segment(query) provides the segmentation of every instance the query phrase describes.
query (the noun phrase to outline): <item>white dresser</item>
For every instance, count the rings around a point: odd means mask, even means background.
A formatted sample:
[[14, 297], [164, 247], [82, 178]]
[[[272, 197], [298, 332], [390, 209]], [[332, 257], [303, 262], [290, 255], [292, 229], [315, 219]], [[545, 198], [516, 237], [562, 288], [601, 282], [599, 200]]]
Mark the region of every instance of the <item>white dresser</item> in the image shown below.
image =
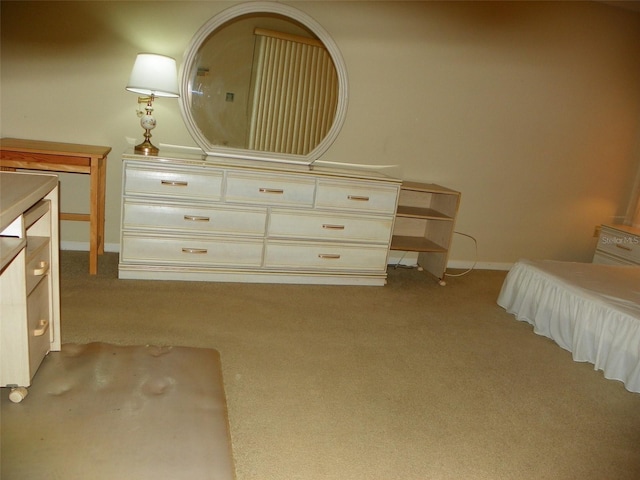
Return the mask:
[[640, 229], [622, 225], [601, 225], [598, 242], [592, 263], [615, 265], [640, 265]]
[[400, 185], [400, 180], [387, 177], [374, 171], [337, 169], [261, 161], [222, 159], [193, 155], [167, 155], [163, 151], [159, 157], [124, 154], [123, 193], [119, 277], [126, 279], [158, 279], [244, 282], [361, 285], [385, 285], [386, 267]]
[[61, 343], [60, 332], [58, 214], [58, 177], [53, 175], [1, 172], [0, 178], [0, 386], [14, 387], [9, 397], [15, 402], [22, 400], [40, 364], [49, 351], [60, 350]]

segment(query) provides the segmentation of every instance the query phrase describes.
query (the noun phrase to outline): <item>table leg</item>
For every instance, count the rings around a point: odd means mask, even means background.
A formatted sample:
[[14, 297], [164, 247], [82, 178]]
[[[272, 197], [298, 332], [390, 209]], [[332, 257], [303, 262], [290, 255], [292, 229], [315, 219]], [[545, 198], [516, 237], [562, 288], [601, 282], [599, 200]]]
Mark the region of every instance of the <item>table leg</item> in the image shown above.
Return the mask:
[[91, 276], [97, 274], [98, 258], [99, 232], [99, 218], [100, 178], [100, 171], [99, 158], [91, 158], [90, 175], [90, 241], [89, 264], [89, 272]]
[[99, 161], [99, 165], [100, 178], [99, 182], [98, 213], [98, 233], [99, 237], [98, 242], [98, 254], [104, 254], [105, 237], [104, 233], [105, 229], [105, 211], [106, 189], [106, 158], [101, 158]]

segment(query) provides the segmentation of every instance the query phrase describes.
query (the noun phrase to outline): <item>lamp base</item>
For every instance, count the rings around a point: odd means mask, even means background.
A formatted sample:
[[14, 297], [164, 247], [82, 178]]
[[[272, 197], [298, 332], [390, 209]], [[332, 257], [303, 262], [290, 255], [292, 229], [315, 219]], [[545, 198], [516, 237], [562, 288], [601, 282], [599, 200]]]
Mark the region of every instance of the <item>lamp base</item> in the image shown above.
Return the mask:
[[140, 144], [135, 146], [134, 151], [137, 155], [138, 154], [153, 156], [158, 155], [159, 151], [159, 148], [155, 146], [146, 138], [145, 141]]

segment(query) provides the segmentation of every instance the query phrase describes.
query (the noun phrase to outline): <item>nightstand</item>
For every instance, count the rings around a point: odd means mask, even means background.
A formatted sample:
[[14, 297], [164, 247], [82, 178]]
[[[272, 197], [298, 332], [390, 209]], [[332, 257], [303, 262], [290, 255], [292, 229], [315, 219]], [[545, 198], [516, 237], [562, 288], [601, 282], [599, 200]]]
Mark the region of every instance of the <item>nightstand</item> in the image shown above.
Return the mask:
[[600, 231], [598, 242], [593, 259], [593, 263], [615, 265], [640, 265], [640, 229], [623, 225], [602, 225]]

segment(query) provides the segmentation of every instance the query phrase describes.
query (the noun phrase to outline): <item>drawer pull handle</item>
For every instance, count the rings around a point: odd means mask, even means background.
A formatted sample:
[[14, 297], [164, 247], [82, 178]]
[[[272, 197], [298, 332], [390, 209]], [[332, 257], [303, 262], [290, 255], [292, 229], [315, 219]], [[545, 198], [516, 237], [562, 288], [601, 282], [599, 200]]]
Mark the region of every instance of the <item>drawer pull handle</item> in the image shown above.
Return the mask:
[[45, 261], [41, 261], [37, 267], [33, 269], [33, 275], [36, 276], [42, 276], [46, 274], [48, 272], [49, 268], [49, 263]]
[[205, 254], [209, 251], [207, 249], [197, 248], [182, 248], [182, 252], [184, 253], [193, 254]]
[[35, 337], [43, 336], [45, 334], [48, 329], [49, 325], [49, 321], [45, 319], [41, 319], [39, 322], [38, 326], [34, 331], [33, 333]]
[[322, 227], [323, 229], [336, 230], [344, 230], [346, 226], [342, 225], [337, 225], [327, 224], [323, 224]]
[[210, 217], [191, 215], [184, 215], [184, 219], [188, 221], [203, 222], [208, 222], [210, 221]]
[[163, 185], [170, 186], [184, 187], [188, 186], [188, 182], [184, 181], [166, 180], [161, 180], [161, 184]]
[[278, 194], [283, 194], [285, 190], [281, 189], [263, 188], [259, 188], [259, 192], [261, 193]]
[[341, 256], [338, 254], [318, 254], [318, 257], [322, 259], [340, 259]]
[[626, 251], [632, 251], [632, 248], [620, 244], [616, 244], [616, 247], [622, 249]]
[[369, 197], [367, 196], [352, 195], [348, 195], [348, 197], [346, 197], [350, 200], [359, 201], [369, 201]]

